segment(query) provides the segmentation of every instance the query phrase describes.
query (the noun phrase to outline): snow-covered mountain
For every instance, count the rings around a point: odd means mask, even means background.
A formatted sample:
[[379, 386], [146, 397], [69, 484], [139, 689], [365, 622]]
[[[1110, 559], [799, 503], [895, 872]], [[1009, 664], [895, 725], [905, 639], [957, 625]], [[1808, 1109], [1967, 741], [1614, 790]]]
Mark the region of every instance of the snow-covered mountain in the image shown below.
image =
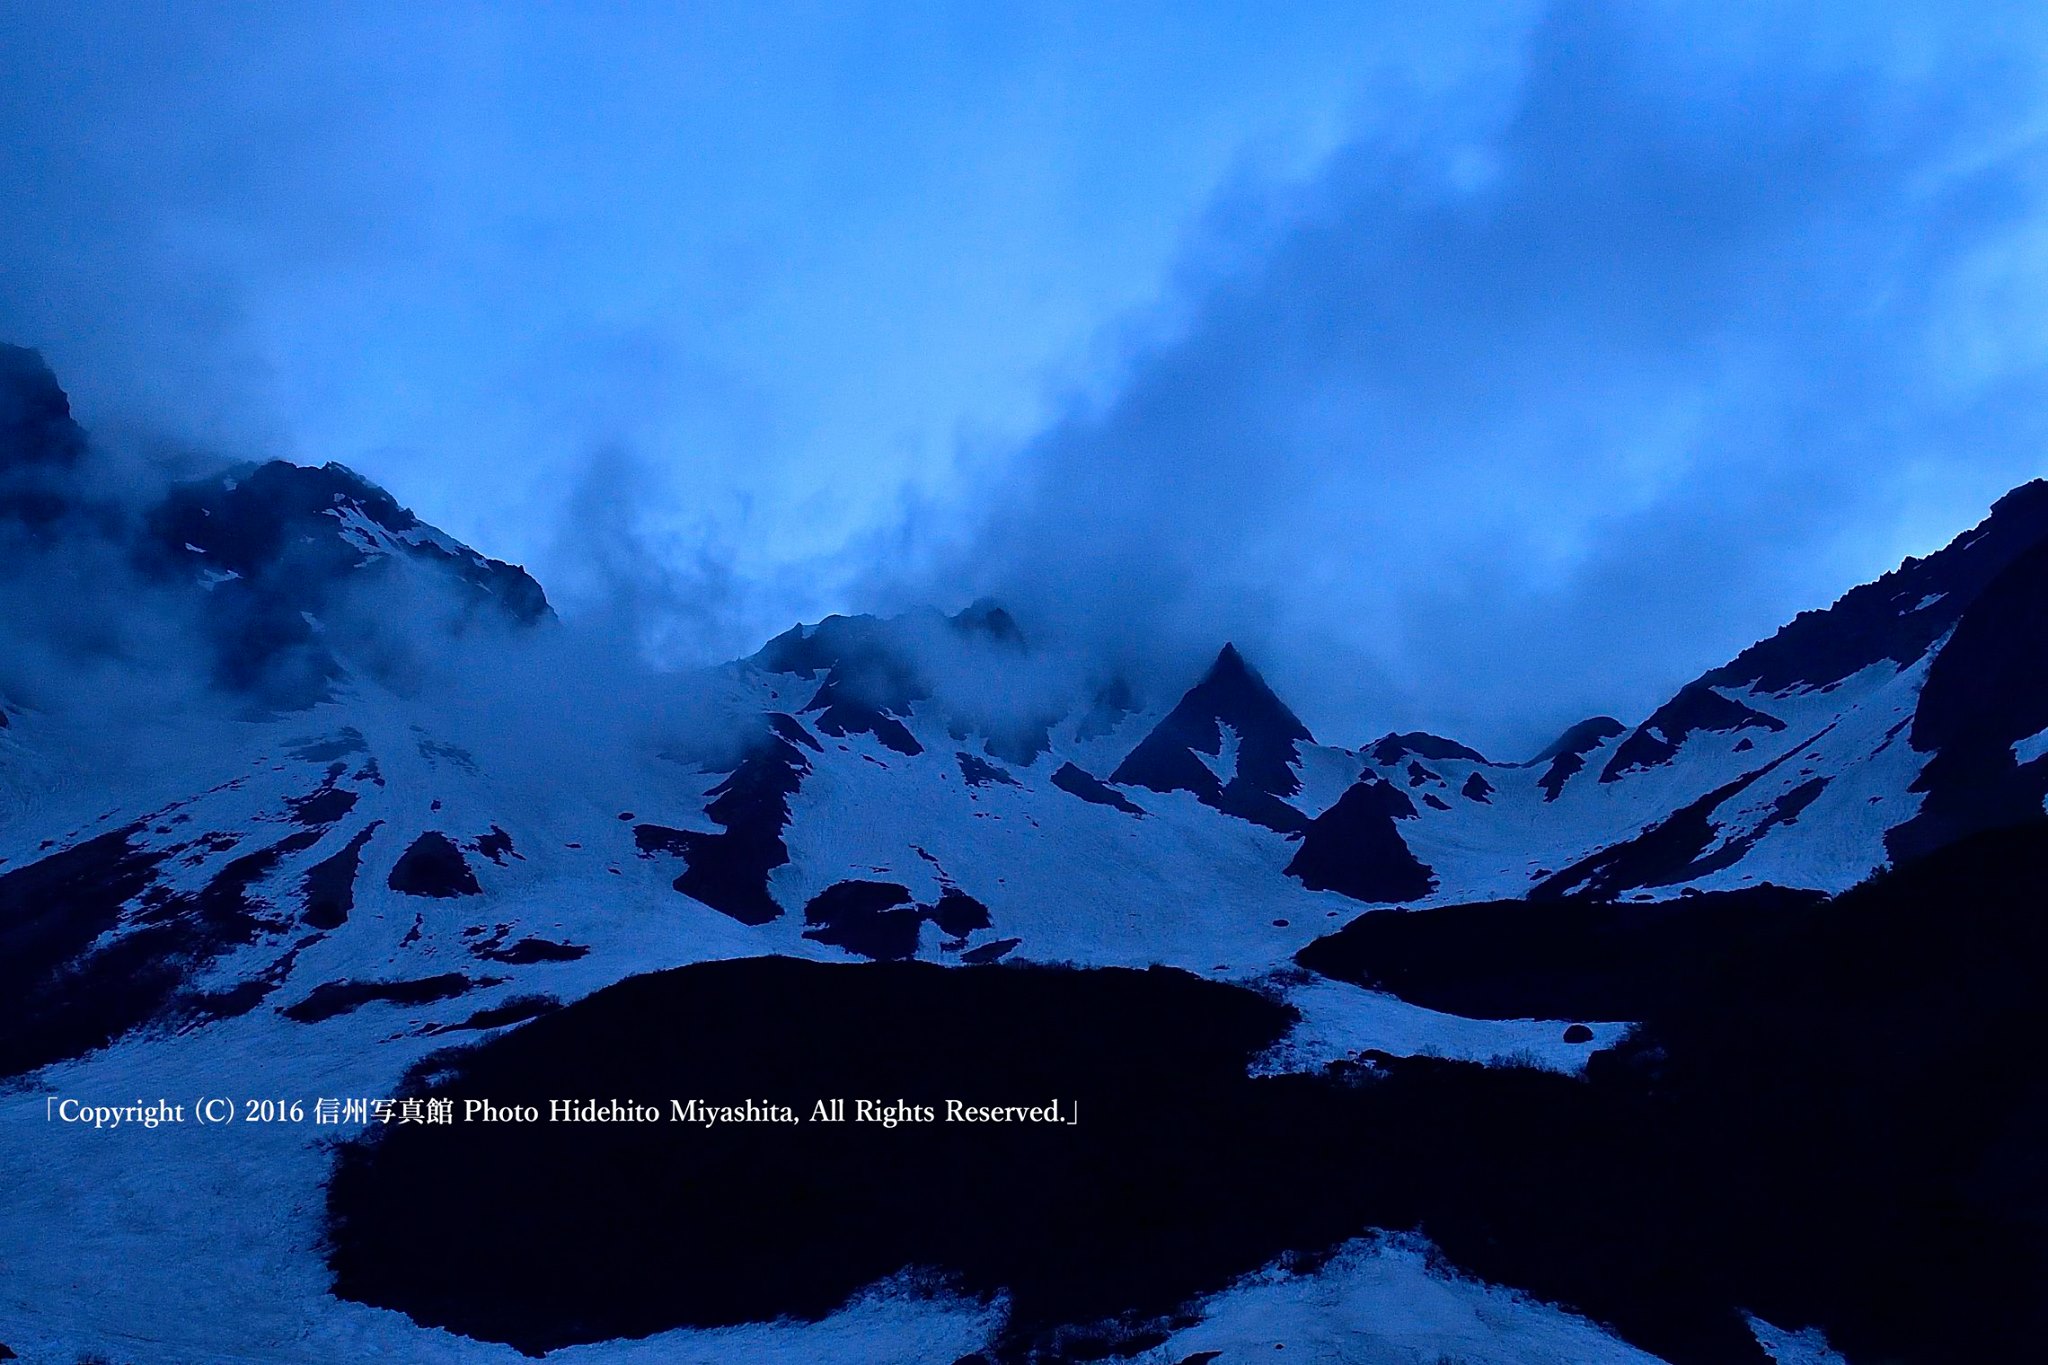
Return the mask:
[[[193, 1128], [96, 1135], [45, 1124], [42, 1097], [393, 1095], [411, 1070], [452, 1042], [490, 1038], [644, 973], [739, 958], [1172, 969], [1260, 990], [1295, 1014], [1258, 1066], [1285, 1075], [1360, 1056], [1509, 1057], [1572, 1074], [1627, 1021], [1462, 1018], [1293, 968], [1295, 955], [1371, 906], [1669, 898], [1767, 885], [1841, 892], [1878, 869], [2041, 814], [2048, 776], [2048, 483], [2014, 489], [1976, 529], [1709, 670], [1636, 725], [1590, 718], [1526, 762], [1497, 762], [1450, 738], [1399, 732], [1356, 751], [1320, 743], [1231, 644], [1171, 705], [1144, 701], [1134, 679], [1054, 670], [1000, 605], [800, 625], [706, 678], [651, 682], [645, 711], [563, 682], [562, 628], [532, 577], [455, 542], [347, 468], [270, 462], [127, 494], [109, 492], [57, 383], [31, 352], [0, 351], [0, 528], [17, 582], [42, 574], [93, 612], [147, 611], [207, 684], [120, 724], [55, 692], [47, 664], [0, 694], [0, 1074], [11, 1078], [0, 1180], [0, 1340], [31, 1359], [133, 1350], [150, 1359], [505, 1359], [511, 1352], [330, 1295], [319, 1194], [334, 1130], [250, 1127], [231, 1140]], [[1322, 1331], [1308, 1301], [1420, 1304], [1477, 1359], [1645, 1359], [1583, 1320], [1464, 1281], [1427, 1279], [1409, 1250], [1382, 1248], [1216, 1290], [1145, 1356], [1228, 1348], [1241, 1319]], [[879, 1331], [911, 1359], [968, 1357], [992, 1332], [989, 1306], [887, 1299], [746, 1337], [675, 1331], [602, 1358], [857, 1358]], [[145, 677], [151, 655], [126, 637], [68, 648], [81, 677]], [[133, 1291], [80, 1296], [82, 1266], [135, 1265]], [[492, 677], [448, 683], [443, 657]]]

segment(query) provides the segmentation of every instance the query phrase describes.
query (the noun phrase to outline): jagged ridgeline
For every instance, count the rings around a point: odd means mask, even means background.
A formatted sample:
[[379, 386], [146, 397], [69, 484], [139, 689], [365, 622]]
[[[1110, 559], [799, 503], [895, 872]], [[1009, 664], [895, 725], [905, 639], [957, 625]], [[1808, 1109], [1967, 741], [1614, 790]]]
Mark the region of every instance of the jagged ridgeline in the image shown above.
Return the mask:
[[[2039, 1336], [2041, 1204], [2017, 1154], [2040, 1146], [2038, 902], [2048, 753], [2048, 483], [2017, 487], [1975, 529], [1702, 673], [1641, 719], [1585, 719], [1524, 762], [1402, 727], [1358, 748], [1320, 738], [1234, 644], [1166, 672], [1084, 664], [1057, 648], [1061, 622], [1017, 619], [998, 602], [797, 624], [745, 659], [686, 675], [602, 666], [527, 573], [462, 545], [347, 468], [277, 461], [141, 478], [94, 445], [40, 357], [8, 347], [0, 369], [0, 1075], [20, 1086], [127, 1094], [157, 1075], [264, 1092], [538, 1100], [597, 1081], [650, 1105], [773, 1073], [788, 1090], [1080, 1099], [1093, 1119], [1074, 1133], [731, 1141], [702, 1169], [628, 1133], [267, 1131], [174, 1147], [178, 1180], [133, 1181], [134, 1150], [36, 1124], [0, 1127], [8, 1161], [49, 1178], [0, 1189], [0, 1247], [27, 1246], [62, 1216], [64, 1246], [9, 1262], [10, 1292], [72, 1354], [147, 1337], [181, 1360], [341, 1339], [401, 1359], [427, 1349], [416, 1321], [533, 1350], [753, 1322], [785, 1346], [908, 1265], [993, 1315], [958, 1356], [1195, 1359], [1233, 1322], [1310, 1321], [1349, 1294], [1376, 1323], [1392, 1260], [1321, 1259], [1347, 1238], [1420, 1230], [1457, 1269], [1568, 1306], [1671, 1361], [1761, 1360], [1745, 1315], [1825, 1329], [1855, 1360], [2011, 1359]], [[1640, 1360], [1602, 1327], [1439, 1276], [1429, 1303], [1461, 1303], [1496, 1357], [1540, 1338], [1556, 1359]], [[152, 1288], [77, 1299], [89, 1268], [143, 1257]], [[939, 1300], [888, 1300], [920, 1342]], [[151, 1303], [207, 1301], [209, 1314], [166, 1327]], [[655, 1226], [720, 1226], [721, 1238], [656, 1238]], [[253, 1255], [278, 1274], [221, 1277]], [[431, 1207], [445, 1238], [409, 1231]]]

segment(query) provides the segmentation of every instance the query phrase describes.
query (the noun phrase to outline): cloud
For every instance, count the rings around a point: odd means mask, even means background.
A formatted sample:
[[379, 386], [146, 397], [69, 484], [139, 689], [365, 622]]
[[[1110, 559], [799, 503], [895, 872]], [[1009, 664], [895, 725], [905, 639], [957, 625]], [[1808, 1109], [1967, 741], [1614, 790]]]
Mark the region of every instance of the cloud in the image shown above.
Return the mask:
[[[1514, 754], [1590, 710], [1633, 715], [1783, 619], [1951, 535], [2042, 464], [2048, 307], [2041, 143], [2044, 23], [2028, 6], [1566, 4], [1543, 9], [1430, 6], [1153, 16], [1043, 42], [1004, 25], [878, 39], [868, 20], [742, 22], [351, 9], [123, 14], [95, 5], [0, 14], [0, 337], [44, 346], [94, 427], [102, 483], [160, 486], [164, 449], [350, 462], [483, 551], [530, 562], [570, 612], [675, 664], [746, 652], [797, 615], [999, 597], [1055, 655], [1121, 665], [1170, 694], [1230, 637], [1320, 731], [1340, 740], [1429, 726]], [[1075, 345], [1097, 318], [1151, 292], [1162, 243], [1233, 152], [1245, 168], [1188, 239], [1159, 306], [1124, 318], [1097, 353]], [[1025, 376], [1045, 368], [1087, 389], [1040, 405]], [[1348, 90], [1352, 133], [1312, 166]]]
[[1155, 671], [1186, 673], [1195, 656], [1235, 637], [1314, 724], [1342, 739], [1419, 725], [1466, 735], [1514, 756], [1591, 710], [1634, 714], [1782, 620], [1968, 525], [2003, 488], [2048, 469], [2048, 289], [2039, 285], [2047, 229], [2039, 25], [2018, 10], [1923, 17], [1864, 8], [1805, 13], [1563, 3], [1547, 12], [1506, 82], [1417, 95], [1415, 107], [1375, 118], [1307, 183], [1223, 202], [1191, 248], [1179, 287], [1107, 400], [1078, 400], [978, 489], [965, 534], [934, 518], [919, 527], [921, 567], [897, 579], [906, 595], [998, 595], [1037, 633], [1060, 630], [1117, 650], [1148, 639]]

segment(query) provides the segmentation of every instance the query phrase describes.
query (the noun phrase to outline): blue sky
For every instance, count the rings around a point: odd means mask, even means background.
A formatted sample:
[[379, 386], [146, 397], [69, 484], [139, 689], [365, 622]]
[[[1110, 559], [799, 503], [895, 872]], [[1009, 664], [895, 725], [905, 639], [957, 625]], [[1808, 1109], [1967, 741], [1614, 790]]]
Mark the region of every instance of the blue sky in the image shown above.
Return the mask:
[[675, 662], [738, 654], [797, 617], [998, 593], [1038, 626], [1169, 676], [1233, 636], [1333, 739], [1426, 725], [1513, 750], [1593, 709], [1629, 716], [1786, 617], [1955, 534], [2010, 485], [2048, 470], [2047, 31], [2027, 6], [1297, 5], [984, 6], [176, 6], [10, 5], [0, 22], [0, 333], [45, 350], [94, 428], [131, 445], [345, 461], [485, 551], [528, 563], [568, 609], [620, 614]]

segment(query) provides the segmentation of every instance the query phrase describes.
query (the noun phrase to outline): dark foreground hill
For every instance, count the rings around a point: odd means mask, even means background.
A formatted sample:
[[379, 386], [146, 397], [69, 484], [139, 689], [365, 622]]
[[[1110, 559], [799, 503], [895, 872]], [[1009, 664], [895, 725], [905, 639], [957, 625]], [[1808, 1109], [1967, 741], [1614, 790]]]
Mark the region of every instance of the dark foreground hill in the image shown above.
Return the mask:
[[[2048, 1069], [2038, 1044], [2048, 1023], [2047, 823], [1979, 837], [1831, 900], [1788, 904], [1653, 1009], [1643, 1029], [1576, 1079], [1525, 1069], [1369, 1056], [1320, 1076], [1247, 1077], [1245, 1064], [1287, 1026], [1285, 1007], [1177, 972], [815, 964], [776, 958], [700, 965], [629, 981], [419, 1073], [421, 1096], [544, 1104], [557, 1096], [788, 1104], [802, 1119], [821, 1096], [929, 1106], [931, 1121], [736, 1126], [507, 1124], [393, 1128], [344, 1152], [330, 1197], [338, 1292], [530, 1351], [669, 1328], [830, 1313], [862, 1286], [912, 1268], [971, 1295], [1009, 1294], [1014, 1314], [999, 1353], [1022, 1359], [1144, 1345], [1194, 1297], [1289, 1252], [1309, 1258], [1369, 1229], [1419, 1228], [1463, 1269], [1575, 1307], [1681, 1365], [1763, 1359], [1741, 1316], [1820, 1326], [1856, 1360], [2018, 1359], [2047, 1332], [2048, 1192], [2036, 1158], [2048, 1139]], [[948, 1124], [945, 1100], [1063, 1103], [1075, 1126]]]

